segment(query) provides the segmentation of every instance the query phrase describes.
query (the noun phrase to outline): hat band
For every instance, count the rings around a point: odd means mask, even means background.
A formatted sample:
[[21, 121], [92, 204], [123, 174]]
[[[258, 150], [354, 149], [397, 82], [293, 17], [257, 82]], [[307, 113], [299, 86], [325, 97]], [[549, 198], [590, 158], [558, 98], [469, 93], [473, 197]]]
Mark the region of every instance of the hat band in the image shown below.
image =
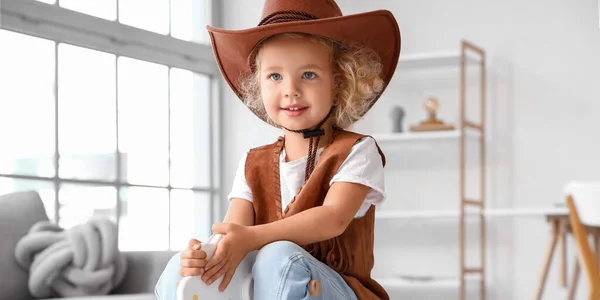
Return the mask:
[[261, 20], [258, 26], [280, 23], [289, 22], [299, 21], [314, 20], [318, 19], [317, 17], [311, 14], [304, 12], [293, 10], [281, 10], [270, 14]]

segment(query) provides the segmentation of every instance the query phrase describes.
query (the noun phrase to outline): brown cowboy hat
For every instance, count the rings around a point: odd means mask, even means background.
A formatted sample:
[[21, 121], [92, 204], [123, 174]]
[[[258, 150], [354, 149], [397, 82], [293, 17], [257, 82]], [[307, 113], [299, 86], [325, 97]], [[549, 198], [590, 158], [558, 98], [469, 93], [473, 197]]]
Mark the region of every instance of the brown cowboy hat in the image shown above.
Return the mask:
[[[218, 65], [225, 79], [238, 97], [243, 101], [244, 97], [241, 92], [239, 78], [251, 71], [250, 58], [255, 46], [263, 40], [273, 35], [283, 33], [306, 33], [330, 38], [343, 44], [350, 43], [356, 43], [371, 48], [379, 55], [382, 65], [382, 77], [385, 83], [384, 89], [391, 79], [395, 71], [399, 56], [401, 44], [400, 32], [396, 21], [392, 13], [386, 10], [380, 10], [344, 16], [335, 1], [331, 0], [266, 0], [263, 9], [261, 20], [257, 27], [241, 30], [228, 30], [207, 26]], [[378, 95], [370, 105], [374, 104], [379, 97]]]

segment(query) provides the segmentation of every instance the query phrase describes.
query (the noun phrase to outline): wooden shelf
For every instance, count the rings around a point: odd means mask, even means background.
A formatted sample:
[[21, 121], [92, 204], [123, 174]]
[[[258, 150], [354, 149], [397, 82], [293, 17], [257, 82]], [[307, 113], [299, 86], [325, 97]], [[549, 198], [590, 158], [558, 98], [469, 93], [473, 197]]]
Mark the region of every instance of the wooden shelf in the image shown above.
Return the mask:
[[[412, 68], [443, 67], [460, 67], [460, 52], [453, 52], [449, 51], [447, 52], [414, 53], [408, 54], [401, 54], [398, 64], [398, 68]], [[480, 63], [480, 58], [467, 52], [467, 65]]]
[[[482, 172], [475, 174], [481, 176], [480, 189], [484, 195], [487, 190], [486, 185], [487, 163], [485, 153], [488, 141], [485, 130], [476, 124], [472, 124], [465, 114], [461, 114], [455, 125], [458, 129], [449, 131], [387, 133], [375, 133], [371, 135], [384, 147], [413, 148], [420, 148], [415, 156], [423, 154], [431, 149], [436, 151], [436, 157], [440, 157], [438, 149], [443, 146], [455, 147], [459, 151], [459, 155], [452, 154], [460, 169], [461, 180], [455, 181], [459, 185], [460, 195], [454, 199], [457, 205], [447, 206], [449, 210], [393, 211], [386, 207], [378, 208], [376, 215], [376, 220], [424, 220], [428, 222], [435, 220], [451, 222], [478, 220], [480, 215], [484, 225], [488, 216], [499, 216], [534, 215], [541, 217], [547, 211], [485, 210], [482, 215], [481, 210], [475, 210], [465, 206], [464, 202], [458, 200], [466, 198], [467, 184], [466, 179], [467, 168], [477, 164]], [[467, 90], [466, 74], [474, 69], [478, 69], [479, 87], [480, 91], [486, 91], [485, 75], [486, 71], [485, 59], [486, 55], [483, 49], [463, 39], [457, 51], [405, 54], [401, 54], [397, 67], [398, 71], [410, 77], [415, 76], [419, 77], [425, 73], [440, 74], [446, 72], [456, 72], [460, 77], [457, 85], [459, 97], [459, 111], [470, 112], [467, 108]], [[469, 279], [462, 281], [460, 277], [409, 278], [393, 275], [388, 278], [382, 278], [378, 280], [386, 289], [411, 288], [422, 289], [426, 291], [438, 288], [447, 288], [464, 289], [475, 285], [471, 284], [474, 280]], [[476, 118], [485, 124], [486, 108], [486, 94], [482, 92], [479, 103], [480, 112]], [[465, 251], [467, 247], [466, 238], [467, 230], [460, 226], [455, 226], [459, 231], [459, 251]], [[479, 284], [486, 276], [485, 257], [479, 257], [482, 261], [477, 264], [481, 266], [482, 271], [476, 280]], [[472, 150], [474, 144], [481, 141], [487, 143], [480, 146], [478, 151], [470, 151], [471, 155], [467, 157], [467, 149]], [[445, 167], [444, 162], [427, 159], [428, 163]], [[480, 158], [478, 163], [470, 163], [469, 158], [474, 154]], [[467, 268], [464, 261], [460, 261], [460, 272], [466, 272]], [[485, 243], [477, 245], [481, 247], [481, 253], [485, 253]], [[468, 217], [460, 213], [461, 208], [467, 211]], [[474, 129], [460, 130], [463, 125]], [[481, 293], [486, 294], [486, 286], [483, 285]], [[463, 62], [461, 53], [465, 53], [465, 59]], [[426, 186], [430, 187], [432, 183], [430, 179]], [[485, 231], [480, 232], [485, 240]], [[468, 158], [460, 161], [460, 157]], [[464, 294], [461, 300], [466, 299]], [[423, 68], [429, 69], [421, 72]], [[381, 224], [387, 226], [392, 224]]]
[[[454, 210], [431, 210], [409, 211], [389, 211], [381, 210], [376, 212], [376, 219], [380, 220], [409, 219], [417, 220], [420, 219], [428, 219], [459, 218], [460, 214], [458, 209]], [[568, 210], [563, 207], [548, 207], [546, 208], [519, 208], [497, 209], [488, 209], [483, 212], [488, 217], [495, 218], [510, 217], [541, 217], [550, 214], [567, 214]], [[466, 213], [471, 217], [476, 217], [478, 214], [474, 211], [470, 211]]]
[[[454, 140], [458, 141], [461, 135], [461, 131], [457, 129], [457, 130], [440, 131], [420, 132], [413, 132], [391, 133], [382, 133], [370, 134], [377, 142], [399, 142], [422, 141], [427, 140], [431, 141]], [[481, 135], [477, 132], [472, 130], [466, 130], [467, 138], [477, 138]]]

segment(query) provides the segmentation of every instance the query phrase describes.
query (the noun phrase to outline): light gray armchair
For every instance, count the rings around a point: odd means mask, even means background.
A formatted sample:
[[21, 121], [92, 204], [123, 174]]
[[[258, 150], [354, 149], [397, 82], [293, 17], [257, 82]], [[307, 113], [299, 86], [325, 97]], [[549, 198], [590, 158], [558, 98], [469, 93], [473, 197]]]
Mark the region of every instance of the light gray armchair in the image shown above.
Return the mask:
[[[20, 239], [25, 236], [32, 225], [41, 220], [48, 220], [38, 192], [31, 191], [0, 195], [0, 300], [29, 300], [34, 299], [29, 292], [27, 287], [28, 273], [18, 266], [14, 257], [15, 246]], [[121, 284], [112, 291], [110, 295], [102, 296], [71, 298], [65, 298], [71, 300], [98, 300], [102, 299], [111, 300], [148, 300], [157, 299], [154, 295], [154, 287], [161, 273], [169, 260], [176, 252], [170, 251], [157, 251], [153, 252], [124, 252], [127, 262], [127, 272]]]

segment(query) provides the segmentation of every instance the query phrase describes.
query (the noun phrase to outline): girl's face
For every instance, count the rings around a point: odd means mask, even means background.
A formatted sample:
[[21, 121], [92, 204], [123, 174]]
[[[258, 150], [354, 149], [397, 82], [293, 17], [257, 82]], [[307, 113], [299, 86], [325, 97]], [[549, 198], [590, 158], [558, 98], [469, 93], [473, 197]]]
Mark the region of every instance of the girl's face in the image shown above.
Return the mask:
[[259, 53], [260, 64], [259, 75], [261, 94], [264, 106], [269, 117], [278, 124], [289, 129], [299, 130], [314, 127], [326, 117], [333, 104], [333, 93], [334, 81], [331, 63], [331, 55], [326, 46], [305, 38], [276, 38], [265, 42]]

